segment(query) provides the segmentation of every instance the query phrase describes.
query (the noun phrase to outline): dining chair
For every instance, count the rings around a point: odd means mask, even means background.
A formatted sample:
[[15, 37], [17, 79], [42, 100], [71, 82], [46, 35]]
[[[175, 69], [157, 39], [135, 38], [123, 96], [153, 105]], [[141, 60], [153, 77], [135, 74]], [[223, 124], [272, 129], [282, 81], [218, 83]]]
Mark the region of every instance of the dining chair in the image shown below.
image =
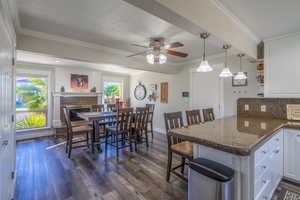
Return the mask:
[[116, 104], [107, 104], [107, 111], [114, 111], [116, 108]]
[[186, 116], [188, 125], [200, 124], [202, 122], [201, 119], [201, 114], [200, 109], [196, 109], [194, 110], [190, 110], [186, 111]]
[[149, 113], [149, 108], [147, 107], [137, 107], [136, 110], [133, 126], [133, 131], [135, 139], [135, 149], [137, 152], [136, 144], [146, 143], [146, 147], [148, 148], [149, 147], [148, 136], [148, 132], [147, 128]]
[[[173, 112], [171, 113], [164, 113], [165, 124], [167, 136], [168, 148], [168, 155], [167, 174], [166, 178], [167, 182], [169, 182], [171, 173], [175, 174], [176, 175], [186, 181], [188, 180], [184, 176], [184, 170], [186, 163], [186, 159], [191, 160], [193, 159], [193, 145], [191, 142], [185, 141], [169, 133], [171, 129], [184, 127], [182, 116], [182, 112]], [[181, 164], [177, 166], [173, 167], [172, 166], [172, 159], [173, 153], [177, 154], [177, 155], [181, 156]], [[181, 168], [181, 174], [177, 173], [176, 169], [179, 169], [177, 168]]]
[[131, 137], [131, 125], [133, 117], [133, 108], [128, 108], [120, 110], [119, 110], [116, 115], [116, 121], [115, 125], [109, 126], [106, 127], [105, 146], [105, 154], [107, 154], [107, 150], [108, 144], [116, 149], [116, 158], [118, 161], [119, 157], [119, 149], [130, 147], [130, 151], [132, 151], [132, 144], [133, 140]]
[[92, 112], [104, 112], [104, 105], [102, 104], [97, 104], [95, 105], [91, 105], [91, 108]]
[[153, 134], [153, 120], [154, 114], [155, 104], [146, 104], [146, 107], [150, 108], [149, 109], [148, 119], [148, 123], [147, 125], [149, 124], [150, 125], [150, 129], [152, 140], [153, 143], [154, 132]]
[[208, 109], [203, 109], [203, 116], [205, 123], [207, 121], [211, 121], [215, 120], [215, 118], [213, 108], [206, 108]]
[[[70, 119], [69, 111], [67, 108], [63, 108], [64, 115], [67, 127], [67, 132], [66, 149], [66, 153], [68, 153], [68, 158], [72, 157], [71, 156], [72, 149], [77, 148], [85, 147], [89, 147], [89, 134], [91, 134], [93, 130], [93, 129], [88, 123], [79, 125], [77, 126], [73, 125]], [[86, 134], [86, 139], [82, 140], [74, 140], [75, 138], [73, 137], [78, 136], [83, 136], [83, 134]], [[81, 145], [73, 146], [73, 144], [82, 143], [85, 142], [87, 143], [85, 145]]]

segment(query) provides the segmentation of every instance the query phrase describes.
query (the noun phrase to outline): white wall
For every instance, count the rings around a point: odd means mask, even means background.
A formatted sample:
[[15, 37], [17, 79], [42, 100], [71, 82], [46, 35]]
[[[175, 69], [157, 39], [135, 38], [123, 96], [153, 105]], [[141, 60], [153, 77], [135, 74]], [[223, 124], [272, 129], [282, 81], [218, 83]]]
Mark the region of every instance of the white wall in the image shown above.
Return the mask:
[[[173, 75], [158, 73], [146, 72], [139, 75], [131, 76], [130, 80], [131, 102], [133, 107], [140, 106], [145, 106], [146, 103], [152, 103], [147, 100], [139, 101], [134, 98], [134, 89], [139, 81], [146, 86], [148, 92], [150, 84], [159, 84], [162, 82], [169, 82], [169, 104], [161, 104], [159, 98], [156, 102], [154, 121], [154, 127], [156, 131], [165, 132], [163, 113], [167, 112], [184, 111], [188, 109], [197, 108], [211, 107], [218, 108], [215, 104], [217, 98], [221, 98], [220, 102], [223, 106], [223, 112], [224, 116], [236, 115], [236, 102], [238, 98], [245, 97], [256, 97], [258, 90], [256, 82], [256, 65], [252, 64], [245, 60], [243, 63], [244, 71], [248, 72], [248, 86], [244, 87], [232, 87], [232, 79], [230, 78], [225, 79], [221, 85], [219, 92], [223, 90], [223, 94], [218, 95], [213, 91], [217, 91], [215, 81], [219, 79], [218, 77], [224, 63], [224, 56], [208, 60], [215, 70], [207, 74], [205, 73], [197, 74], [194, 69], [199, 64], [188, 64], [182, 68], [182, 72]], [[239, 72], [239, 60], [236, 56], [232, 56], [228, 59], [232, 72]], [[190, 98], [182, 98], [182, 91], [190, 91]], [[204, 86], [208, 89], [203, 90]], [[185, 117], [185, 113], [183, 113], [184, 119]]]
[[189, 100], [181, 96], [183, 91], [189, 91], [189, 70], [183, 70], [177, 74], [173, 75], [151, 72], [146, 72], [139, 75], [131, 76], [130, 83], [130, 88], [131, 102], [133, 107], [141, 106], [145, 106], [146, 103], [154, 103], [153, 101], [151, 102], [146, 98], [141, 101], [136, 100], [134, 96], [134, 90], [137, 84], [140, 82], [145, 85], [148, 93], [150, 84], [158, 84], [158, 97], [160, 94], [160, 82], [168, 82], [169, 89], [168, 94], [168, 104], [164, 104], [160, 103], [160, 99], [159, 97], [155, 103], [154, 122], [154, 130], [161, 132], [165, 132], [163, 113], [168, 112], [183, 111], [188, 109], [189, 105]]
[[275, 38], [265, 41], [265, 97], [293, 97], [300, 98], [300, 53], [300, 33], [294, 33], [286, 36]]

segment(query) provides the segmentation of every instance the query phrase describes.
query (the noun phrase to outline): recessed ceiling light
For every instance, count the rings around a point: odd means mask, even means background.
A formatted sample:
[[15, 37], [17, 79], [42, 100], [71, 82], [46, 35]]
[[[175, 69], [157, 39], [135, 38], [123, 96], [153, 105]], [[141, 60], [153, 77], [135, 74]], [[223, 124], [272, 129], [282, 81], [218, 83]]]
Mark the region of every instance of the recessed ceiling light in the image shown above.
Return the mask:
[[54, 62], [58, 63], [61, 61], [57, 60]]

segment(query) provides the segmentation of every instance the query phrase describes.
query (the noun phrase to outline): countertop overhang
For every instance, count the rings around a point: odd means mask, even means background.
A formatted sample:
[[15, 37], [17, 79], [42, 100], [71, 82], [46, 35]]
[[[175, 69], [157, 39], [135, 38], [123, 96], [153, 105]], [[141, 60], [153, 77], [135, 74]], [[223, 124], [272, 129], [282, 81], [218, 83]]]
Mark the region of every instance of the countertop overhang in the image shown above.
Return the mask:
[[260, 118], [242, 117], [234, 116], [232, 117], [227, 117], [209, 122], [206, 122], [202, 124], [189, 126], [183, 128], [171, 129], [169, 133], [188, 141], [213, 148], [222, 151], [230, 153], [241, 156], [248, 156], [272, 137], [279, 129], [283, 128], [287, 128], [300, 129], [300, 122], [276, 119], [266, 118]]

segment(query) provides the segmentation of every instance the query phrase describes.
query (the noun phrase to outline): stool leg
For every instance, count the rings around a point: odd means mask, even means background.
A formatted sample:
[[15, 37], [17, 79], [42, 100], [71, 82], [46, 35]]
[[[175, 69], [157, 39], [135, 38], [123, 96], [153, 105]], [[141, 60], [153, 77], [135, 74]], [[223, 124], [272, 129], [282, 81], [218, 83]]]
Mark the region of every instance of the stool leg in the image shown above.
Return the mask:
[[170, 178], [172, 163], [172, 153], [169, 149], [168, 152], [168, 159], [167, 172], [166, 181], [169, 182]]

